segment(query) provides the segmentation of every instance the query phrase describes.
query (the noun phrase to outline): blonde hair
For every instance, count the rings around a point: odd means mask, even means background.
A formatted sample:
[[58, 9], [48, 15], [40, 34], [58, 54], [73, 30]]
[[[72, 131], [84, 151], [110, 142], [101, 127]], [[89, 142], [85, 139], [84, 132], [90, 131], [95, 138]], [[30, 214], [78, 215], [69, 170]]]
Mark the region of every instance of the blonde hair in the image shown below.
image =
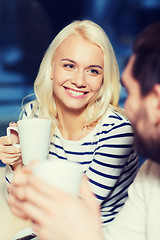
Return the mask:
[[[52, 61], [54, 65], [54, 59], [57, 49], [64, 40], [71, 35], [79, 35], [83, 37], [90, 42], [99, 46], [102, 51], [104, 55], [104, 74], [103, 83], [98, 94], [88, 105], [86, 109], [86, 121], [85, 126], [91, 125], [97, 122], [97, 120], [101, 118], [109, 107], [110, 107], [120, 112], [122, 112], [121, 108], [118, 106], [120, 85], [119, 80], [119, 71], [117, 63], [113, 49], [111, 44], [106, 34], [102, 28], [94, 22], [87, 20], [81, 21], [75, 21], [70, 24], [60, 31], [56, 37], [52, 41], [47, 50], [41, 63], [37, 77], [34, 84], [34, 88], [36, 99], [34, 102], [33, 115], [35, 115], [38, 108], [38, 116], [41, 118], [52, 119], [53, 130], [57, 120], [57, 113], [56, 106], [54, 98], [52, 91], [52, 81], [50, 80]], [[96, 116], [94, 110], [96, 106]]]

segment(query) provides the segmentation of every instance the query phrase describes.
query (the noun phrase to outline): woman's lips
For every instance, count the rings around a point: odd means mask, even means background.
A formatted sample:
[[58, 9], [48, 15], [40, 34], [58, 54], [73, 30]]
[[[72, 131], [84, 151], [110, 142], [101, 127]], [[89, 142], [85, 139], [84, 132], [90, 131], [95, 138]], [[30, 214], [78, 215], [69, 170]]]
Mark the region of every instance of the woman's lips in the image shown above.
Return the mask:
[[80, 98], [84, 97], [84, 95], [85, 95], [89, 92], [86, 92], [75, 90], [68, 88], [64, 87], [66, 91], [69, 95], [73, 97]]

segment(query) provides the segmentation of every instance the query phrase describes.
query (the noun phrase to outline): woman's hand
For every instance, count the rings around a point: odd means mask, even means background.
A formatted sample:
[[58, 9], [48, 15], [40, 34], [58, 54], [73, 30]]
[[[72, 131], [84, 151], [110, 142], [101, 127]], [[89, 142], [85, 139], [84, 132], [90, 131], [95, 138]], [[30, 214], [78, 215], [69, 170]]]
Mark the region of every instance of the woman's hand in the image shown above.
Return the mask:
[[[11, 165], [13, 170], [15, 170], [17, 166], [22, 166], [22, 160], [21, 149], [13, 145], [19, 142], [19, 138], [17, 133], [16, 132], [11, 130], [11, 132], [10, 136], [4, 136], [0, 137], [0, 160], [5, 164]], [[13, 127], [18, 125], [15, 123], [10, 123], [10, 124], [8, 125]]]
[[13, 213], [22, 218], [31, 220], [35, 231], [42, 240], [51, 240], [55, 239], [62, 240], [86, 240], [90, 239], [95, 240], [102, 240], [103, 238], [101, 228], [100, 215], [99, 206], [88, 185], [88, 182], [85, 178], [82, 182], [81, 191], [81, 198], [76, 197], [72, 196], [45, 183], [41, 180], [32, 174], [31, 170], [27, 166], [22, 169], [17, 171], [15, 174], [13, 182], [9, 187], [8, 190], [9, 191], [8, 202]]

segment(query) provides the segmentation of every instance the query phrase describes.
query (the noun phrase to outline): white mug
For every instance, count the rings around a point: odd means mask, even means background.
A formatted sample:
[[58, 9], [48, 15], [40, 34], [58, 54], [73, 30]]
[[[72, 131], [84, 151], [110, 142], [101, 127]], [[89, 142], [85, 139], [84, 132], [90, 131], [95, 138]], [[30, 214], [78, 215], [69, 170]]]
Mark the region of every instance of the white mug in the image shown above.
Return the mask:
[[[16, 127], [8, 127], [7, 130], [7, 135], [10, 135], [11, 130], [13, 130], [17, 132], [19, 136], [20, 146], [22, 154], [22, 160], [24, 165], [28, 164], [33, 160], [43, 161], [47, 159], [49, 151], [50, 138], [51, 130], [51, 120], [34, 118], [36, 119], [28, 119], [20, 120], [17, 122], [18, 126]], [[14, 145], [18, 147], [18, 144]]]
[[84, 167], [79, 163], [69, 162], [71, 161], [66, 160], [62, 160], [58, 159], [60, 160], [55, 160], [40, 162], [32, 166], [32, 172], [47, 183], [57, 188], [67, 192], [73, 195], [78, 196], [79, 194], [79, 190], [82, 177], [84, 173]]

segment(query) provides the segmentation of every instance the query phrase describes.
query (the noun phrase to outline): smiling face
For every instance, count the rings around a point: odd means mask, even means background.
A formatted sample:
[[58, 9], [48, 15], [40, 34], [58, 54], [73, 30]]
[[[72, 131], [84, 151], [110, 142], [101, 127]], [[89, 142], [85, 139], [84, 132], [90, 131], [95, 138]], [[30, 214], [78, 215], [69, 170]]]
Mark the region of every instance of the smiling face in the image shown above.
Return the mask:
[[73, 112], [83, 112], [86, 107], [97, 94], [101, 87], [103, 80], [104, 57], [102, 52], [100, 48], [96, 45], [91, 43], [80, 36], [75, 35], [71, 35], [63, 41], [61, 45], [57, 48], [51, 74], [51, 79], [53, 79], [53, 92], [55, 99], [57, 110], [61, 111], [65, 110]]

